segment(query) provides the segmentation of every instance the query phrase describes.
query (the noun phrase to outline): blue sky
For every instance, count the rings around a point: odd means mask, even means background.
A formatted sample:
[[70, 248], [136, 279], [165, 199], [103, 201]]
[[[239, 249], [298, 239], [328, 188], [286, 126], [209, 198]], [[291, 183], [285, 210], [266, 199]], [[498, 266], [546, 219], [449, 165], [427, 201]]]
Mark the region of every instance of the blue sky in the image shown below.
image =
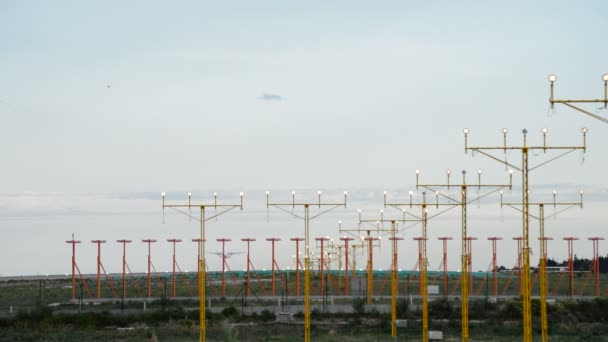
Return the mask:
[[[602, 235], [605, 217], [600, 208], [607, 201], [603, 147], [608, 145], [605, 124], [560, 106], [549, 116], [547, 74], [557, 73], [556, 96], [566, 98], [596, 98], [602, 95], [601, 75], [607, 72], [605, 38], [607, 5], [600, 1], [577, 3], [558, 1], [492, 3], [486, 2], [322, 2], [248, 1], [163, 3], [153, 2], [3, 1], [0, 5], [0, 119], [0, 154], [3, 160], [0, 176], [0, 227], [5, 235], [0, 257], [17, 256], [20, 263], [1, 263], [0, 274], [64, 273], [69, 270], [69, 249], [64, 243], [74, 231], [79, 239], [167, 238], [172, 234], [185, 239], [197, 232], [194, 224], [176, 216], [163, 226], [156, 194], [165, 191], [175, 196], [191, 191], [207, 198], [215, 191], [228, 195], [245, 191], [250, 208], [215, 223], [236, 240], [253, 232], [261, 238], [283, 232], [281, 225], [299, 227], [299, 223], [274, 212], [272, 224], [266, 222], [262, 194], [267, 188], [287, 196], [292, 189], [314, 195], [317, 189], [340, 194], [345, 189], [358, 196], [357, 205], [371, 211], [380, 210], [382, 190], [405, 194], [414, 184], [414, 169], [420, 169], [431, 179], [442, 179], [445, 169], [483, 169], [490, 179], [503, 180], [505, 170], [495, 162], [463, 154], [462, 127], [469, 127], [473, 144], [501, 144], [500, 128], [510, 128], [509, 141], [521, 141], [520, 129], [528, 128], [531, 141], [540, 142], [540, 128], [549, 128], [549, 143], [563, 145], [580, 144], [580, 127], [589, 127], [588, 154], [567, 156], [533, 174], [533, 193], [549, 192], [554, 187], [565, 193], [584, 188], [591, 203], [581, 212], [566, 214], [555, 221], [555, 238], [573, 234], [572, 229], [587, 229], [580, 237]], [[356, 206], [320, 221], [317, 234], [337, 236], [335, 221], [356, 219]], [[478, 217], [498, 232], [506, 224], [497, 221], [499, 209], [486, 202]], [[82, 246], [84, 270], [94, 270], [93, 247]], [[41, 265], [30, 257], [34, 249], [50, 256]], [[108, 247], [108, 258], [119, 260], [117, 243]], [[514, 227], [501, 233], [507, 238], [518, 227], [517, 214], [512, 214]], [[563, 258], [566, 243], [555, 243], [555, 253]], [[146, 257], [141, 246], [133, 246], [133, 256]], [[168, 252], [168, 246], [159, 247], [159, 259]], [[588, 253], [589, 247], [581, 241], [581, 253]], [[479, 237], [496, 235], [480, 229]], [[292, 254], [287, 243], [280, 253]], [[259, 251], [262, 265], [267, 251]], [[445, 224], [459, 225], [457, 218]], [[479, 270], [488, 266], [480, 259]]]

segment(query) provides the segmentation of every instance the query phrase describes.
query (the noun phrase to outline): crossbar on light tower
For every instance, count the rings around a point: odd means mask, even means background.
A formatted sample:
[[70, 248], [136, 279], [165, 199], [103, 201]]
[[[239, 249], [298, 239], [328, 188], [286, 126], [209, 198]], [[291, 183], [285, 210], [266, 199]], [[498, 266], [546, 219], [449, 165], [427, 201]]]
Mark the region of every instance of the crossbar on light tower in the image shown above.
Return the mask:
[[[205, 237], [206, 222], [232, 210], [238, 208], [243, 209], [243, 192], [240, 193], [240, 203], [236, 204], [228, 204], [218, 203], [218, 194], [214, 192], [214, 198], [213, 203], [192, 203], [192, 194], [188, 192], [188, 200], [187, 204], [165, 204], [165, 194], [163, 191], [162, 196], [162, 202], [163, 214], [165, 208], [169, 208], [200, 222], [200, 226], [199, 249], [198, 253], [199, 257], [198, 268], [199, 318], [199, 341], [206, 341], [206, 319], [205, 306], [206, 294], [205, 290], [206, 278], [205, 247], [206, 238]], [[201, 209], [199, 218], [192, 216], [190, 212], [186, 212], [182, 210], [186, 208], [189, 210], [193, 207]], [[206, 211], [207, 208], [221, 209], [221, 211], [215, 213], [211, 216], [207, 218]]]
[[[321, 197], [321, 190], [317, 194], [317, 201], [307, 202], [296, 202], [295, 195], [295, 191], [292, 191], [291, 196], [291, 202], [270, 202], [270, 192], [266, 190], [266, 200], [267, 208], [274, 207], [304, 221], [305, 239], [304, 292], [305, 292], [304, 305], [304, 316], [305, 320], [304, 325], [304, 338], [305, 342], [310, 342], [310, 255], [310, 242], [309, 225], [311, 220], [339, 207], [346, 207], [347, 191], [344, 192], [344, 200], [342, 203], [330, 202], [322, 202]], [[326, 207], [330, 208], [310, 217], [310, 208], [315, 206], [319, 208]], [[304, 216], [300, 216], [284, 208], [290, 208], [294, 209], [296, 206], [304, 208]]]
[[[580, 146], [549, 146], [546, 144], [547, 136], [547, 129], [542, 129], [543, 145], [527, 145], [527, 130], [523, 128], [523, 144], [514, 146], [507, 145], [507, 128], [502, 128], [503, 140], [503, 146], [480, 146], [472, 147], [468, 145], [468, 137], [469, 129], [465, 128], [463, 131], [465, 140], [464, 152], [478, 153], [488, 157], [522, 173], [522, 222], [523, 252], [523, 285], [522, 302], [523, 308], [522, 312], [523, 316], [523, 342], [532, 342], [532, 319], [531, 298], [530, 275], [530, 255], [529, 232], [529, 172], [534, 170], [539, 167], [577, 150], [586, 151], [586, 135], [588, 130], [584, 127], [581, 131], [583, 135], [583, 144]], [[556, 150], [563, 153], [535, 166], [530, 167], [528, 159], [529, 152], [537, 150], [545, 153], [549, 150]], [[522, 162], [519, 167], [506, 160], [507, 151], [520, 151], [522, 155]], [[502, 152], [504, 160], [492, 154], [492, 152]]]
[[[546, 305], [548, 285], [546, 268], [547, 258], [545, 232], [545, 220], [549, 217], [555, 217], [559, 214], [575, 206], [583, 207], [583, 191], [579, 191], [580, 201], [576, 202], [557, 202], [557, 191], [553, 190], [552, 194], [553, 200], [549, 202], [528, 202], [528, 205], [538, 206], [538, 216], [528, 212], [528, 216], [539, 221], [540, 260], [539, 270], [540, 278], [541, 312], [541, 342], [548, 342], [548, 330], [547, 309]], [[503, 194], [501, 190], [500, 196], [501, 206], [507, 206], [520, 212], [524, 211], [519, 207], [524, 203], [506, 202], [503, 201]], [[545, 206], [561, 207], [565, 207], [547, 217], [545, 215]], [[520, 286], [520, 294], [521, 292], [521, 254], [519, 254]], [[518, 249], [520, 253], [522, 248], [519, 244]], [[519, 240], [524, 240], [520, 236]]]
[[[467, 235], [467, 205], [477, 201], [493, 193], [505, 188], [511, 188], [513, 179], [509, 176], [509, 184], [481, 184], [481, 172], [479, 169], [477, 173], [478, 184], [467, 184], [466, 179], [466, 171], [462, 170], [462, 183], [459, 184], [451, 182], [451, 176], [452, 172], [449, 168], [446, 172], [447, 178], [447, 183], [441, 184], [422, 184], [419, 182], [420, 174], [420, 170], [416, 170], [416, 189], [421, 188], [428, 190], [435, 195], [435, 199], [434, 203], [426, 201], [426, 192], [423, 192], [423, 199], [421, 203], [415, 203], [413, 200], [413, 192], [409, 191], [409, 202], [401, 203], [388, 203], [386, 192], [384, 196], [384, 207], [389, 206], [402, 211], [405, 216], [406, 212], [401, 208], [406, 207], [412, 208], [414, 206], [422, 207], [422, 215], [418, 216], [408, 213], [423, 222], [422, 229], [423, 235], [426, 239], [426, 229], [427, 221], [448, 211], [456, 207], [461, 207], [461, 226], [462, 232], [461, 237], [462, 265], [461, 280], [461, 314], [462, 320], [461, 324], [462, 330], [461, 335], [462, 341], [469, 341], [468, 324], [468, 296], [467, 273], [468, 257], [466, 241]], [[489, 192], [471, 200], [467, 198], [468, 188], [487, 189]], [[452, 188], [460, 188], [460, 199], [439, 191], [442, 188], [447, 188], [448, 192]], [[426, 240], [423, 245], [424, 270], [421, 275], [426, 278], [426, 269], [427, 265], [426, 252]], [[425, 322], [424, 313], [428, 311], [428, 300], [427, 295], [423, 295], [423, 327]], [[448, 208], [428, 217], [428, 209], [433, 207], [437, 208], [446, 207]], [[423, 342], [428, 342], [428, 331], [423, 330]], [[447, 200], [447, 203], [441, 202], [440, 199]], [[423, 289], [424, 293], [427, 293], [427, 289]], [[423, 280], [426, 284], [426, 279]]]
[[559, 103], [563, 104], [569, 107], [603, 122], [608, 124], [608, 119], [593, 113], [588, 110], [581, 108], [579, 104], [592, 103], [599, 103], [603, 104], [603, 108], [605, 111], [608, 107], [608, 74], [604, 74], [602, 77], [602, 81], [604, 82], [604, 99], [554, 99], [554, 84], [557, 78], [552, 74], [548, 76], [550, 83], [550, 96], [549, 101], [551, 106], [551, 110], [555, 109], [554, 108], [554, 104]]

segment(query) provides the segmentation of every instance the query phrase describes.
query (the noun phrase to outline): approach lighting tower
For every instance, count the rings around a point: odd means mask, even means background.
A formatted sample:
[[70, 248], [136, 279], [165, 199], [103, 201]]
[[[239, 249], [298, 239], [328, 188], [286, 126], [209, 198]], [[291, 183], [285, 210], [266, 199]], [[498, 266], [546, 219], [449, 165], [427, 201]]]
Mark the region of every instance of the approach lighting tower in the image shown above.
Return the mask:
[[551, 106], [552, 111], [555, 103], [560, 103], [565, 105], [576, 110], [603, 122], [608, 124], [608, 119], [593, 113], [588, 110], [581, 108], [580, 104], [598, 103], [603, 104], [603, 108], [597, 108], [605, 110], [608, 108], [608, 73], [601, 76], [604, 83], [604, 99], [569, 99], [563, 100], [554, 98], [554, 84], [556, 80], [556, 76], [552, 74], [548, 76], [550, 83], [550, 97], [549, 101]]
[[[214, 198], [212, 203], [192, 203], [192, 194], [188, 192], [188, 200], [187, 204], [165, 204], [165, 194], [163, 191], [162, 196], [162, 202], [163, 214], [165, 208], [169, 208], [200, 222], [200, 239], [198, 255], [199, 255], [198, 266], [199, 312], [199, 341], [206, 341], [206, 322], [205, 307], [206, 295], [205, 291], [206, 277], [205, 248], [205, 244], [206, 240], [205, 235], [205, 223], [210, 220], [215, 218], [236, 208], [243, 209], [243, 192], [240, 193], [240, 203], [232, 204], [228, 204], [218, 203], [218, 194], [214, 192]], [[189, 212], [181, 210], [185, 208], [189, 210], [194, 207], [200, 209], [200, 215], [198, 218], [194, 216]], [[206, 209], [212, 208], [215, 210], [220, 209], [220, 211], [215, 213], [211, 216], [207, 217]]]
[[[398, 222], [420, 222], [420, 220], [414, 219], [405, 219], [405, 214], [403, 219], [384, 219], [384, 212], [383, 208], [380, 212], [380, 219], [362, 219], [362, 214], [360, 209], [359, 212], [359, 226], [363, 223], [371, 224], [375, 223], [380, 232], [387, 232], [381, 229], [385, 222], [390, 222], [391, 226], [388, 232], [390, 235], [389, 239], [391, 242], [392, 251], [391, 274], [391, 335], [393, 338], [397, 337], [396, 321], [397, 317], [396, 311], [398, 287], [398, 241], [404, 239], [395, 235], [398, 233]], [[365, 237], [369, 244], [369, 249], [367, 297], [367, 303], [371, 305], [371, 301], [373, 293], [373, 276], [372, 251], [373, 249], [372, 242], [374, 238], [370, 237], [368, 232], [368, 237]], [[374, 239], [380, 240], [380, 236]]]
[[[555, 217], [559, 214], [571, 208], [578, 206], [581, 208], [583, 207], [583, 191], [579, 191], [580, 200], [577, 202], [557, 202], [557, 191], [553, 190], [552, 194], [553, 200], [549, 202], [528, 202], [529, 205], [538, 207], [538, 215], [528, 212], [528, 216], [539, 221], [540, 260], [539, 271], [540, 278], [541, 332], [541, 342], [548, 342], [548, 330], [547, 309], [546, 304], [548, 287], [547, 272], [546, 270], [547, 258], [545, 232], [545, 224], [546, 218]], [[521, 264], [522, 258], [522, 237], [514, 238], [518, 240], [518, 260], [520, 279], [520, 295], [522, 288], [522, 280], [521, 276], [522, 272]], [[522, 203], [508, 202], [503, 202], [503, 192], [500, 193], [501, 206], [507, 206], [517, 211], [522, 212]], [[547, 217], [545, 215], [545, 206], [553, 206], [554, 210], [558, 207], [566, 207], [555, 212]]]
[[[305, 241], [304, 290], [305, 294], [304, 303], [304, 338], [305, 342], [310, 342], [310, 254], [310, 238], [309, 227], [310, 221], [328, 212], [340, 207], [346, 207], [347, 191], [344, 192], [343, 202], [322, 202], [321, 197], [321, 190], [317, 194], [317, 201], [305, 202], [296, 202], [295, 195], [295, 191], [291, 192], [291, 202], [270, 202], [270, 192], [266, 190], [266, 200], [267, 208], [272, 206], [281, 210], [291, 215], [304, 221]], [[293, 212], [286, 209], [287, 208], [295, 209], [296, 206], [304, 208], [304, 216], [298, 215]], [[315, 215], [310, 216], [310, 207], [328, 208]]]
[[[509, 184], [481, 184], [481, 169], [477, 173], [478, 184], [468, 184], [466, 180], [466, 171], [462, 170], [462, 183], [459, 184], [451, 182], [451, 169], [446, 170], [447, 182], [442, 184], [421, 184], [419, 181], [420, 175], [420, 171], [416, 169], [416, 189], [422, 188], [434, 195], [435, 199], [434, 203], [426, 201], [426, 192], [422, 192], [422, 202], [413, 202], [413, 192], [409, 191], [409, 201], [404, 203], [391, 203], [387, 202], [387, 194], [384, 195], [384, 205], [398, 209], [405, 213], [403, 208], [407, 207], [412, 208], [413, 206], [420, 207], [422, 211], [422, 215], [418, 216], [409, 213], [423, 222], [422, 237], [426, 239], [426, 222], [431, 219], [459, 206], [461, 207], [461, 249], [462, 253], [461, 264], [461, 315], [462, 319], [461, 326], [461, 339], [465, 342], [469, 341], [468, 322], [468, 293], [467, 274], [468, 256], [466, 243], [467, 235], [467, 206], [504, 188], [511, 188], [512, 184], [511, 176], [509, 179]], [[467, 195], [469, 188], [478, 189], [487, 189], [488, 192], [473, 199], [468, 199]], [[426, 240], [422, 244], [423, 256], [422, 254], [423, 261], [422, 280], [426, 285], [426, 269], [427, 265], [426, 250]], [[453, 197], [449, 192], [452, 188], [456, 188], [460, 189], [460, 197]], [[425, 308], [425, 297], [427, 297], [427, 289], [423, 287], [423, 313], [429, 308]], [[434, 207], [441, 210], [431, 216], [428, 216], [428, 211]], [[423, 341], [428, 342], [428, 331], [423, 330]], [[441, 192], [438, 189], [447, 189], [447, 193]], [[423, 326], [425, 320], [423, 315]], [[441, 198], [446, 201], [440, 201]]]
[[72, 300], [75, 300], [76, 296], [76, 280], [75, 273], [77, 270], [80, 277], [81, 283], [85, 288], [91, 299], [93, 296], [85, 280], [82, 275], [76, 262], [76, 244], [82, 243], [80, 240], [76, 240], [72, 239], [65, 242], [72, 244]]
[[[465, 153], [469, 152], [481, 154], [522, 173], [522, 226], [523, 248], [523, 291], [522, 295], [523, 309], [523, 342], [532, 342], [532, 321], [531, 298], [530, 273], [530, 255], [529, 232], [529, 172], [561, 157], [577, 150], [586, 151], [586, 139], [587, 129], [583, 128], [581, 131], [583, 135], [583, 144], [580, 146], [551, 146], [547, 145], [547, 129], [543, 128], [541, 131], [543, 139], [543, 145], [527, 145], [527, 129], [522, 129], [523, 139], [523, 145], [507, 145], [507, 137], [508, 129], [502, 128], [503, 140], [503, 146], [468, 146], [468, 139], [469, 130], [466, 127], [463, 131], [464, 135], [464, 147]], [[546, 153], [548, 151], [558, 151], [563, 153], [535, 166], [529, 166], [529, 153], [535, 151]], [[522, 156], [521, 166], [507, 160], [507, 153], [511, 151], [520, 151]], [[502, 153], [502, 156], [497, 156], [492, 153]]]

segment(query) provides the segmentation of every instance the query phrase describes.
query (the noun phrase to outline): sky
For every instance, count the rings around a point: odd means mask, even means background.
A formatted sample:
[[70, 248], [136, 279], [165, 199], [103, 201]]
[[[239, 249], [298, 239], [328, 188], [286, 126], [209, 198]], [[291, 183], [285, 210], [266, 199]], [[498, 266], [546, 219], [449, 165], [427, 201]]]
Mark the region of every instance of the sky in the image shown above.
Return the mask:
[[[216, 238], [232, 238], [226, 250], [245, 253], [244, 237], [257, 237], [252, 257], [257, 269], [270, 268], [269, 236], [283, 238], [276, 248], [281, 268], [294, 267], [295, 246], [289, 238], [303, 235], [303, 222], [264, 204], [267, 189], [277, 201], [289, 201], [293, 189], [298, 199], [315, 202], [317, 190], [323, 191], [323, 198], [339, 200], [346, 189], [348, 205], [313, 220], [310, 237], [327, 236], [339, 239], [338, 223], [357, 231], [357, 209], [374, 218], [383, 207], [383, 190], [392, 198], [406, 200], [410, 190], [415, 191], [415, 169], [421, 171], [421, 182], [444, 182], [446, 170], [468, 170], [468, 182], [476, 182], [476, 170], [483, 169], [483, 182], [502, 184], [509, 181], [504, 165], [478, 154], [464, 154], [463, 128], [468, 127], [470, 146], [499, 146], [503, 143], [502, 128], [509, 128], [508, 143], [522, 145], [522, 129], [528, 129], [528, 144], [542, 144], [541, 128], [548, 128], [547, 145], [575, 146], [582, 145], [581, 127], [587, 127], [587, 153], [575, 152], [532, 171], [530, 181], [533, 201], [551, 201], [555, 189], [560, 200], [576, 201], [579, 190], [585, 190], [584, 209], [573, 208], [548, 220], [549, 256], [564, 260], [567, 249], [563, 236], [578, 236], [574, 251], [580, 257], [591, 257], [591, 236], [605, 237], [608, 162], [604, 150], [608, 144], [607, 125], [561, 105], [550, 111], [548, 74], [556, 74], [555, 93], [556, 98], [600, 98], [603, 94], [601, 76], [608, 72], [605, 15], [608, 5], [602, 1], [575, 3], [564, 1], [458, 2], [366, 1], [185, 1], [174, 3], [151, 1], [4, 1], [0, 3], [0, 154], [3, 160], [0, 169], [0, 275], [61, 274], [70, 273], [71, 248], [65, 242], [73, 237], [84, 242], [78, 246], [77, 260], [82, 273], [94, 272], [96, 250], [90, 239], [106, 239], [101, 258], [109, 272], [120, 271], [121, 249], [117, 239], [133, 239], [126, 256], [133, 271], [145, 271], [146, 250], [141, 238], [159, 239], [153, 249], [153, 261], [159, 270], [171, 269], [171, 250], [166, 238], [183, 238], [177, 253], [182, 270], [196, 267], [197, 222], [167, 208], [163, 217], [160, 194], [166, 191], [168, 203], [183, 203], [191, 191], [195, 201], [209, 203], [218, 191], [220, 200], [233, 204], [244, 191], [244, 206], [207, 223], [208, 251], [220, 251]], [[498, 262], [510, 268], [517, 259], [513, 237], [521, 235], [521, 214], [501, 205], [496, 193], [469, 206], [470, 235], [475, 235], [473, 269], [486, 270], [491, 259], [489, 236], [504, 237], [498, 246]], [[441, 262], [439, 236], [451, 236], [449, 268], [458, 270], [460, 218], [456, 209], [429, 222], [429, 268], [434, 269]], [[417, 253], [413, 237], [421, 235], [419, 225], [401, 230], [400, 264], [404, 270], [415, 266]], [[388, 268], [390, 247], [383, 243], [378, 250], [378, 268]], [[516, 173], [508, 200], [521, 201], [521, 176]], [[538, 260], [536, 221], [531, 222], [532, 260]], [[557, 154], [532, 152], [531, 164], [538, 165]], [[245, 268], [244, 253], [228, 260], [234, 269]], [[221, 258], [208, 255], [210, 269], [221, 268]], [[521, 155], [514, 151], [501, 157], [517, 163]], [[606, 116], [598, 103], [585, 108]], [[608, 247], [600, 243], [600, 254], [606, 255]], [[401, 213], [387, 207], [386, 216]]]

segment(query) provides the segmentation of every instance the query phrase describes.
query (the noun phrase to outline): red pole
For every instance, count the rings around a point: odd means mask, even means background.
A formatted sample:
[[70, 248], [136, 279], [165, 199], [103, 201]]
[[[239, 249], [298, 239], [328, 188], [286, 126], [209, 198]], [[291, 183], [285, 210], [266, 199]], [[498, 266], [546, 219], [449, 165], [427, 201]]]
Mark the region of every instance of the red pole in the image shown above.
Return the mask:
[[[398, 268], [398, 242], [399, 240], [403, 240], [403, 238], [399, 237], [392, 237], [388, 238], [393, 242], [393, 251], [394, 251], [392, 263], [392, 267], [394, 272], [397, 272], [397, 280], [398, 278], [398, 273], [399, 269]], [[396, 285], [395, 283], [396, 289], [396, 293], [398, 293], [398, 279]]]
[[279, 238], [268, 238], [265, 240], [273, 242], [272, 243], [272, 267], [271, 278], [272, 276], [271, 284], [271, 288], [272, 296], [275, 296], [275, 263], [276, 265], [275, 256], [275, 242], [282, 240]]
[[443, 256], [442, 260], [443, 268], [443, 288], [445, 296], [447, 297], [448, 293], [448, 289], [447, 264], [447, 240], [452, 240], [452, 237], [440, 237], [437, 239], [442, 240], [443, 244]]
[[200, 253], [201, 247], [200, 249], [201, 242], [206, 242], [206, 239], [195, 238], [191, 240], [194, 242], [197, 242], [197, 247], [198, 245], [197, 252], [197, 283], [199, 286], [197, 286], [197, 295], [200, 296], [200, 281], [199, 277], [200, 271], [201, 258]]
[[300, 283], [299, 274], [300, 270], [299, 251], [299, 242], [304, 240], [304, 238], [292, 238], [289, 240], [297, 242], [296, 243], [296, 268], [295, 272], [296, 278], [296, 296], [299, 296], [300, 292]]
[[249, 296], [251, 295], [250, 274], [250, 266], [251, 262], [250, 257], [250, 242], [255, 241], [257, 240], [254, 238], [242, 238], [241, 241], [246, 241], [247, 243], [247, 291], [246, 295]]
[[467, 270], [469, 278], [469, 283], [468, 281], [469, 289], [469, 293], [471, 293], [473, 288], [472, 264], [472, 240], [477, 240], [477, 238], [475, 237], [468, 237], [466, 238], [467, 242], [467, 253], [468, 255]]
[[599, 275], [600, 277], [599, 268], [599, 240], [605, 240], [601, 237], [592, 237], [587, 240], [591, 240], [593, 244], [593, 258], [592, 269], [594, 276], [594, 291], [596, 297], [600, 297], [600, 280]]
[[345, 264], [346, 262], [345, 271], [345, 295], [348, 296], [349, 294], [349, 276], [348, 272], [349, 262], [349, 248], [348, 250], [349, 245], [349, 241], [355, 240], [353, 239], [355, 238], [347, 237], [341, 237], [340, 240], [344, 241], [345, 245]]
[[327, 237], [318, 237], [320, 238], [315, 238], [315, 240], [320, 241], [320, 264], [319, 268], [320, 276], [320, 295], [323, 296], [324, 286], [324, 241], [328, 241], [330, 239]]
[[523, 237], [515, 237], [512, 239], [517, 241], [518, 259], [517, 261], [518, 265], [519, 290], [520, 294], [522, 294], [523, 287], [522, 270], [522, 251]]
[[423, 287], [422, 288], [421, 274], [420, 274], [422, 267], [422, 244], [424, 239], [425, 241], [425, 238], [421, 237], [412, 238], [418, 242], [418, 248], [419, 254], [418, 252], [418, 257], [419, 283], [419, 293], [422, 297]]
[[574, 240], [578, 240], [578, 238], [574, 237], [566, 237], [562, 240], [566, 240], [568, 244], [568, 258], [569, 280], [569, 296], [572, 297], [574, 293], [574, 283], [573, 262], [573, 242]]
[[75, 276], [76, 266], [76, 251], [75, 246], [77, 243], [81, 243], [81, 241], [75, 240], [69, 240], [65, 242], [67, 243], [71, 243], [72, 245], [72, 300], [74, 300], [76, 295], [76, 285], [75, 287], [76, 280]]
[[100, 249], [100, 247], [101, 243], [105, 243], [107, 241], [105, 240], [92, 240], [91, 243], [96, 243], [98, 248], [97, 259], [97, 298], [100, 299], [101, 297], [101, 280], [100, 276], [101, 270]]
[[151, 298], [151, 243], [155, 242], [158, 240], [149, 239], [145, 239], [141, 241], [148, 244], [148, 254], [147, 275], [147, 294], [148, 298]]
[[490, 240], [492, 244], [492, 260], [493, 282], [493, 295], [496, 296], [498, 295], [497, 268], [497, 256], [496, 241], [498, 240], [502, 240], [502, 238], [500, 237], [488, 237], [488, 240]]
[[168, 242], [172, 242], [173, 244], [173, 256], [172, 275], [172, 283], [173, 297], [176, 297], [176, 276], [175, 272], [176, 264], [176, 243], [183, 241], [180, 239], [167, 239]]
[[221, 280], [222, 278], [222, 297], [225, 297], [225, 267], [227, 264], [226, 260], [225, 247], [225, 243], [231, 241], [231, 239], [227, 238], [226, 238], [215, 239], [217, 240], [215, 241], [222, 242], [222, 275]]
[[122, 263], [123, 261], [122, 270], [122, 275], [123, 295], [123, 299], [126, 298], [126, 264], [127, 266], [126, 259], [126, 243], [129, 243], [133, 241], [129, 240], [126, 240], [122, 239], [124, 240], [118, 240], [116, 241], [123, 244], [123, 258]]

